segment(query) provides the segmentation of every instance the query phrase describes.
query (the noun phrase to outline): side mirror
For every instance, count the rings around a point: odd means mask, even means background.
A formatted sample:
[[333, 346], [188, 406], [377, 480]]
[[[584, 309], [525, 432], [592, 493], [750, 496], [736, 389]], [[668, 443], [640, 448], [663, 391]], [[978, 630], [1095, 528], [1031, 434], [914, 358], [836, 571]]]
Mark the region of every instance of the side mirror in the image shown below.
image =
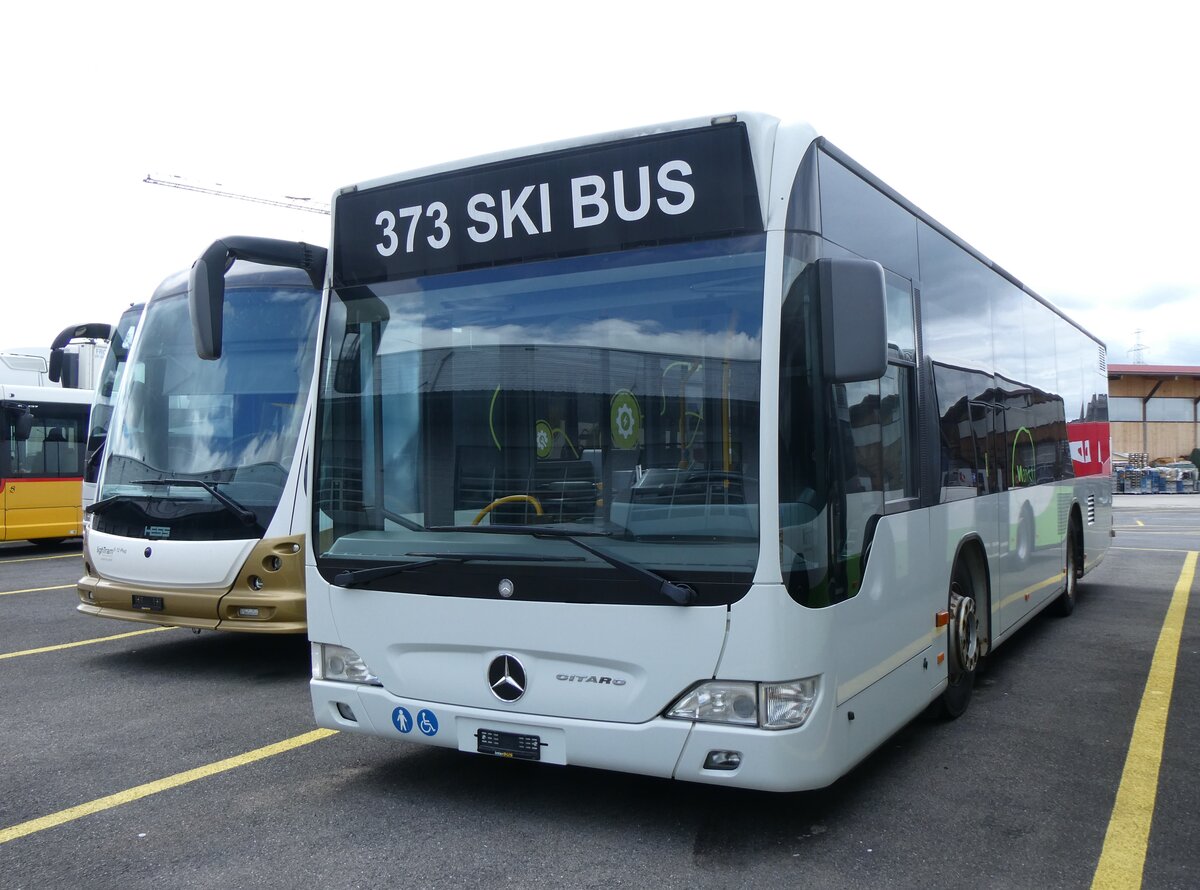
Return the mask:
[[15, 438], [19, 441], [27, 441], [31, 435], [33, 424], [33, 416], [30, 412], [26, 411], [18, 416], [15, 421]]
[[62, 382], [65, 387], [75, 388], [78, 382], [66, 382], [63, 378], [64, 373], [65, 347], [74, 340], [110, 340], [112, 335], [112, 326], [104, 323], [88, 323], [68, 327], [62, 330], [52, 342], [49, 363], [48, 376], [51, 381], [57, 383]]
[[206, 360], [219, 359], [222, 352], [222, 328], [225, 274], [236, 259], [276, 266], [300, 269], [307, 272], [315, 289], [321, 289], [324, 283], [327, 249], [304, 243], [253, 237], [230, 237], [213, 243], [193, 265], [189, 273], [189, 308], [196, 350], [199, 357]]
[[886, 292], [884, 270], [878, 262], [853, 258], [821, 258], [817, 261], [820, 297], [823, 373], [832, 383], [847, 383], [878, 379], [887, 371]]

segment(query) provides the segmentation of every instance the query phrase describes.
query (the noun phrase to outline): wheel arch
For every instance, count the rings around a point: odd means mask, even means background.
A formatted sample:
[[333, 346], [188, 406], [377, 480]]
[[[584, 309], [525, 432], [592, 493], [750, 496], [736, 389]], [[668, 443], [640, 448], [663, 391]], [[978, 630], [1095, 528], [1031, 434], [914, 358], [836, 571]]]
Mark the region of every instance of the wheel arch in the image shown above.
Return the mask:
[[983, 645], [981, 654], [986, 655], [991, 648], [992, 604], [992, 589], [990, 565], [983, 539], [976, 533], [972, 533], [961, 538], [956, 548], [950, 571], [953, 578], [955, 568], [961, 561], [970, 573], [977, 602], [977, 620], [982, 623], [980, 638]]
[[1077, 497], [1072, 503], [1068, 516], [1068, 522], [1063, 547], [1063, 563], [1065, 568], [1067, 556], [1066, 549], [1073, 539], [1078, 557], [1078, 572], [1077, 577], [1082, 577], [1086, 561], [1085, 540], [1083, 528], [1083, 517], [1082, 508]]

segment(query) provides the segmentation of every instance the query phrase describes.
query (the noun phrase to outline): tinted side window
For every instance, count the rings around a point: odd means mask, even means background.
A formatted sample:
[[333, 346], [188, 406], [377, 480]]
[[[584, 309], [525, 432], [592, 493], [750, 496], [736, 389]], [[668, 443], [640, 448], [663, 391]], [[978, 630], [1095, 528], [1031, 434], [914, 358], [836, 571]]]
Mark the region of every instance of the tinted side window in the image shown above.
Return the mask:
[[10, 422], [7, 472], [12, 476], [24, 478], [77, 478], [82, 477], [87, 406], [43, 406], [33, 410], [33, 424], [28, 440], [17, 440]]
[[819, 161], [822, 233], [825, 238], [861, 256], [877, 260], [886, 268], [913, 279], [917, 274], [916, 220], [909, 212], [829, 156], [821, 153]]

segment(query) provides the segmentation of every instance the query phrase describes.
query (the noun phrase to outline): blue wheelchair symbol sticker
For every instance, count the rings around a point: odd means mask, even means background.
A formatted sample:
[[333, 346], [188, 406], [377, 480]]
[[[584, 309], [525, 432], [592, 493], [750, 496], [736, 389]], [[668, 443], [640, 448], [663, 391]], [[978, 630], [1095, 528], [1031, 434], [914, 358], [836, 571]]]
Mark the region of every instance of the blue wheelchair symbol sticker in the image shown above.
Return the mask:
[[438, 722], [435, 714], [431, 711], [427, 709], [422, 709], [417, 716], [417, 726], [424, 735], [432, 737], [438, 732]]
[[405, 734], [411, 732], [413, 725], [413, 720], [411, 714], [403, 707], [396, 707], [393, 712], [392, 717], [392, 722], [400, 733]]

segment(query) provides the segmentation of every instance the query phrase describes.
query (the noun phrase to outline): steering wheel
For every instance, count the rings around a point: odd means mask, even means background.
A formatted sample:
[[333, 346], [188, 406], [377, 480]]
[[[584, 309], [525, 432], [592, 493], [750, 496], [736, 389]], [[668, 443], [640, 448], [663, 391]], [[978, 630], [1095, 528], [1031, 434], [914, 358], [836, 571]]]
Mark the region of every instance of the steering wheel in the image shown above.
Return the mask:
[[544, 511], [538, 499], [530, 495], [524, 494], [519, 494], [500, 497], [494, 500], [488, 505], [472, 520], [471, 525], [478, 525], [486, 515], [496, 507], [504, 504], [520, 502], [528, 503], [532, 504], [538, 516], [544, 515]]

